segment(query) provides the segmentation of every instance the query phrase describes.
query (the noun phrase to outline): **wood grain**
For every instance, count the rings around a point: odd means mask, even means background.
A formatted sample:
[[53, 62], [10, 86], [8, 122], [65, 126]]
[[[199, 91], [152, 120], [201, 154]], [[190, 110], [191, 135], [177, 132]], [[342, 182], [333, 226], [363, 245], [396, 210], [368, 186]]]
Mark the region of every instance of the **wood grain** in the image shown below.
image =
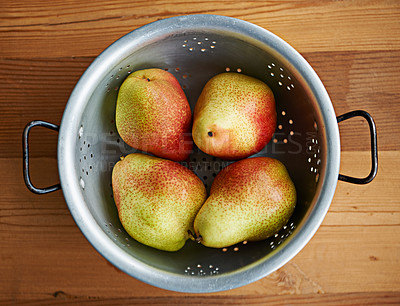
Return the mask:
[[[244, 1], [216, 1], [158, 0], [154, 1], [100, 0], [88, 2], [73, 0], [56, 1], [28, 0], [14, 1], [0, 0], [0, 241], [0, 305], [59, 305], [94, 305], [164, 305], [168, 304], [197, 305], [243, 304], [260, 305], [304, 304], [351, 305], [400, 305], [400, 299], [400, 159], [400, 139], [397, 135], [400, 128], [400, 86], [400, 2], [395, 0], [381, 1], [370, 0]], [[125, 34], [150, 22], [173, 16], [201, 13], [225, 15], [249, 21], [271, 31], [284, 39], [302, 54], [315, 70], [327, 89], [337, 115], [356, 109], [364, 109], [374, 117], [378, 131], [379, 166], [377, 178], [369, 185], [359, 186], [339, 181], [329, 210], [321, 226], [306, 247], [287, 264], [259, 281], [230, 291], [208, 294], [185, 294], [159, 289], [132, 278], [114, 267], [93, 248], [77, 227], [69, 211], [61, 191], [39, 196], [28, 191], [22, 178], [22, 130], [29, 121], [40, 119], [59, 124], [69, 97], [81, 75], [95, 58], [110, 44]], [[341, 153], [340, 173], [355, 176], [365, 176], [370, 170], [369, 134], [366, 121], [357, 118], [340, 123]], [[56, 157], [58, 133], [38, 128], [31, 131], [30, 146], [32, 180], [39, 188], [59, 182]]]
[[84, 3], [77, 0], [70, 0], [63, 2], [52, 2], [45, 5], [39, 0], [27, 2], [5, 2], [2, 6], [2, 17], [0, 21], [0, 41], [8, 42], [0, 49], [0, 56], [26, 57], [47, 56], [57, 57], [74, 56], [94, 56], [119, 37], [147, 23], [172, 16], [203, 13], [225, 15], [250, 21], [273, 32], [290, 43], [301, 52], [323, 51], [386, 50], [400, 50], [400, 38], [392, 33], [400, 32], [400, 6], [398, 1], [284, 1], [175, 1], [172, 6], [169, 1], [95, 1]]
[[[220, 296], [187, 296], [180, 299], [180, 305], [238, 305], [242, 304], [253, 305], [302, 305], [306, 304], [311, 305], [368, 305], [372, 304], [387, 305], [397, 305], [400, 301], [399, 294], [394, 292], [384, 292], [379, 294], [361, 293], [339, 294], [319, 294], [282, 296], [272, 295], [250, 295], [234, 297]], [[54, 298], [42, 299], [35, 299], [23, 301], [23, 305], [44, 305], [56, 305], [60, 304], [65, 305], [133, 305], [166, 305], [175, 304], [177, 300], [175, 297], [163, 297], [155, 296], [151, 298], [141, 297], [116, 298], [106, 299], [99, 299], [98, 297], [78, 296], [71, 295], [62, 291], [58, 291], [53, 294]], [[15, 300], [6, 300], [4, 304], [15, 305]]]
[[[392, 186], [400, 186], [399, 171], [390, 166], [400, 158], [400, 152], [381, 152], [379, 174], [371, 187], [360, 190], [359, 186], [338, 181], [337, 191], [327, 215], [316, 234], [308, 244], [293, 260], [277, 271], [257, 282], [225, 293], [198, 296], [208, 303], [217, 303], [223, 295], [229, 302], [242, 304], [244, 295], [256, 304], [265, 302], [268, 297], [274, 301], [274, 295], [284, 296], [280, 301], [294, 302], [291, 295], [295, 295], [302, 301], [312, 297], [314, 302], [334, 303], [341, 298], [350, 298], [347, 302], [362, 303], [373, 296], [372, 292], [377, 292], [375, 303], [399, 300], [399, 292], [387, 292], [388, 288], [400, 288], [399, 266], [400, 262], [400, 207], [399, 202], [400, 190]], [[13, 171], [19, 159], [1, 158], [0, 168], [4, 170], [6, 184], [3, 193], [0, 215], [0, 234], [3, 240], [0, 255], [4, 264], [0, 266], [1, 274], [7, 276], [0, 279], [0, 296], [6, 299], [23, 299], [35, 303], [50, 303], [61, 300], [76, 303], [88, 302], [93, 299], [100, 299], [105, 303], [113, 301], [122, 302], [129, 297], [133, 303], [141, 303], [146, 301], [150, 303], [176, 301], [186, 295], [155, 288], [134, 279], [115, 268], [93, 249], [80, 232], [71, 216], [60, 192], [42, 196], [32, 195], [23, 185], [21, 171]], [[34, 179], [39, 186], [57, 180], [56, 166], [52, 158], [34, 158], [31, 172], [41, 174]], [[342, 159], [342, 165], [351, 171], [358, 168], [360, 157], [368, 152], [348, 151]], [[379, 203], [373, 190], [379, 190], [384, 195]], [[188, 300], [188, 304], [197, 302], [196, 298]], [[266, 287], [269, 293], [264, 296]], [[148, 298], [158, 296], [156, 300]]]
[[[400, 147], [400, 137], [387, 137], [400, 129], [400, 110], [398, 106], [400, 95], [398, 88], [394, 80], [400, 79], [400, 51], [357, 52], [332, 52], [310, 53], [303, 54], [320, 76], [330, 95], [337, 115], [353, 110], [362, 109], [370, 112], [376, 122], [378, 131], [378, 142], [380, 150], [394, 150]], [[0, 96], [0, 112], [3, 118], [0, 122], [0, 131], [8, 131], [0, 134], [0, 157], [5, 157], [17, 154], [22, 157], [21, 137], [24, 126], [32, 120], [45, 120], [56, 124], [60, 124], [63, 112], [71, 92], [82, 74], [95, 58], [78, 57], [80, 58], [44, 58], [31, 60], [21, 59], [0, 59], [0, 91], [8, 94]], [[368, 124], [364, 119], [354, 119], [339, 124], [343, 151], [353, 150], [368, 150], [370, 145]], [[55, 156], [57, 136], [54, 132], [42, 131], [32, 132], [31, 156]], [[379, 101], [384, 107], [374, 107]]]

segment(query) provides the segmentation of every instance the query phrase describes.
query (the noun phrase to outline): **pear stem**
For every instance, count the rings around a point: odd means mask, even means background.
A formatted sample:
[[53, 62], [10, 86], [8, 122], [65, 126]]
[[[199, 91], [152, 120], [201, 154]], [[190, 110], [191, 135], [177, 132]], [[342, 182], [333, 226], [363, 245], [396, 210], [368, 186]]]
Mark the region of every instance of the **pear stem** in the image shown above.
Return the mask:
[[196, 239], [195, 235], [193, 234], [191, 230], [188, 230], [187, 232], [190, 238], [194, 240]]
[[202, 236], [200, 235], [194, 240], [198, 243], [201, 243], [202, 239]]
[[197, 238], [196, 235], [190, 230], [187, 231], [187, 232], [192, 239], [198, 243], [201, 243], [202, 239], [202, 237], [200, 234]]

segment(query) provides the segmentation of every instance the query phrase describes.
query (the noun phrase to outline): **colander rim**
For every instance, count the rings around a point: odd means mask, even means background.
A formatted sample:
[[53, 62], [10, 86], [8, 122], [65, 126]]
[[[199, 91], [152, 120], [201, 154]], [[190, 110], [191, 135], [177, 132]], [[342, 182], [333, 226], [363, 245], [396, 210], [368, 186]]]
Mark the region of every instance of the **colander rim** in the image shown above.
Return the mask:
[[[339, 172], [340, 156], [340, 142], [336, 116], [329, 96], [322, 82], [309, 64], [298, 52], [282, 39], [265, 29], [243, 20], [225, 16], [200, 14], [174, 17], [156, 21], [139, 28], [125, 35], [106, 48], [93, 62], [84, 73], [76, 85], [67, 103], [61, 123], [58, 144], [58, 162], [60, 181], [66, 202], [76, 223], [84, 235], [97, 251], [118, 268], [137, 279], [157, 287], [175, 291], [197, 293], [222, 291], [242, 286], [262, 278], [281, 267], [294, 257], [308, 242], [317, 230], [328, 210], [333, 197]], [[326, 157], [327, 162], [324, 173], [320, 175], [322, 183], [317, 191], [318, 195], [317, 203], [304, 223], [300, 232], [294, 237], [284, 242], [284, 247], [272, 255], [235, 271], [212, 276], [198, 277], [179, 275], [152, 267], [136, 259], [121, 249], [107, 236], [91, 214], [85, 202], [79, 182], [79, 174], [75, 166], [75, 144], [80, 124], [80, 116], [84, 111], [86, 104], [102, 77], [115, 66], [119, 59], [128, 56], [130, 52], [156, 40], [181, 31], [200, 30], [214, 30], [249, 38], [261, 45], [266, 44], [287, 59], [290, 59], [290, 63], [301, 75], [318, 101], [323, 124], [320, 128], [326, 140]]]

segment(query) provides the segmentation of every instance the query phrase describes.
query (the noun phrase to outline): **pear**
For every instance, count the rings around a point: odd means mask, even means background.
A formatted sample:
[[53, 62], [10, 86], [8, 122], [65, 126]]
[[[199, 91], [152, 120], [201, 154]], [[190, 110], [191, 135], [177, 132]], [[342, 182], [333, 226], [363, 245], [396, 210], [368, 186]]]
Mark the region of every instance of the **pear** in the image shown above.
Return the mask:
[[265, 157], [254, 157], [235, 162], [222, 169], [215, 178], [211, 188], [210, 195], [196, 216], [194, 223], [195, 232], [198, 237], [197, 240], [206, 246], [217, 248], [227, 247], [243, 241], [254, 241], [263, 240], [278, 232], [288, 221], [294, 210], [296, 203], [296, 192], [295, 187], [284, 165], [276, 159]]
[[132, 153], [118, 161], [113, 169], [112, 178], [113, 195], [121, 223], [129, 235], [143, 244], [165, 251], [176, 251], [183, 247], [187, 238], [192, 238], [194, 218], [207, 197], [205, 185], [193, 172], [176, 162], [140, 153]]
[[170, 72], [156, 68], [152, 68], [133, 72], [125, 79], [120, 88], [117, 99], [115, 120], [118, 133], [125, 142], [132, 147], [141, 151], [148, 152], [160, 157], [170, 159], [176, 161], [182, 161], [187, 159], [192, 150], [193, 143], [191, 135], [191, 124], [192, 116], [190, 107], [182, 88], [176, 78]]
[[269, 87], [261, 80], [239, 73], [228, 72], [219, 74], [210, 79], [204, 87], [196, 103], [193, 115], [193, 124], [192, 133], [195, 144], [204, 152], [222, 159], [235, 160], [245, 158], [260, 151], [271, 139], [276, 127], [276, 111], [274, 95]]

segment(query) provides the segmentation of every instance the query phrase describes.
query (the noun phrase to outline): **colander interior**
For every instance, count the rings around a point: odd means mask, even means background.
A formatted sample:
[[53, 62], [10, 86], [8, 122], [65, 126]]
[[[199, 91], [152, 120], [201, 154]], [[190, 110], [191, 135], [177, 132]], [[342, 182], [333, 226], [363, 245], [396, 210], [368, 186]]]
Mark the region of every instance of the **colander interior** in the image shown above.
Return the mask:
[[[316, 204], [326, 161], [324, 140], [319, 127], [323, 125], [317, 102], [297, 70], [271, 46], [256, 41], [236, 34], [220, 30], [212, 31], [201, 29], [180, 31], [140, 45], [127, 52], [125, 56], [115, 60], [106, 75], [101, 76], [80, 117], [79, 129], [74, 144], [76, 154], [74, 163], [76, 178], [80, 185], [81, 192], [86, 204], [97, 224], [108, 238], [124, 252], [152, 268], [178, 275], [200, 277], [227, 274], [268, 259], [274, 254], [282, 250], [298, 232]], [[112, 168], [121, 156], [137, 151], [125, 144], [118, 134], [115, 124], [115, 109], [118, 90], [125, 78], [133, 71], [153, 67], [165, 69], [175, 75], [183, 88], [193, 110], [196, 100], [207, 80], [216, 74], [227, 71], [238, 72], [261, 79], [270, 86], [275, 96], [278, 119], [275, 135], [271, 141], [257, 156], [267, 156], [277, 158], [285, 164], [295, 184], [298, 194], [298, 202], [293, 216], [281, 231], [265, 241], [242, 243], [223, 249], [208, 248], [189, 240], [182, 250], [175, 252], [165, 252], [148, 247], [137, 242], [127, 234], [119, 220], [113, 198], [111, 183]], [[228, 162], [210, 156], [195, 148], [189, 162], [183, 164], [192, 168], [209, 189], [215, 176]]]

